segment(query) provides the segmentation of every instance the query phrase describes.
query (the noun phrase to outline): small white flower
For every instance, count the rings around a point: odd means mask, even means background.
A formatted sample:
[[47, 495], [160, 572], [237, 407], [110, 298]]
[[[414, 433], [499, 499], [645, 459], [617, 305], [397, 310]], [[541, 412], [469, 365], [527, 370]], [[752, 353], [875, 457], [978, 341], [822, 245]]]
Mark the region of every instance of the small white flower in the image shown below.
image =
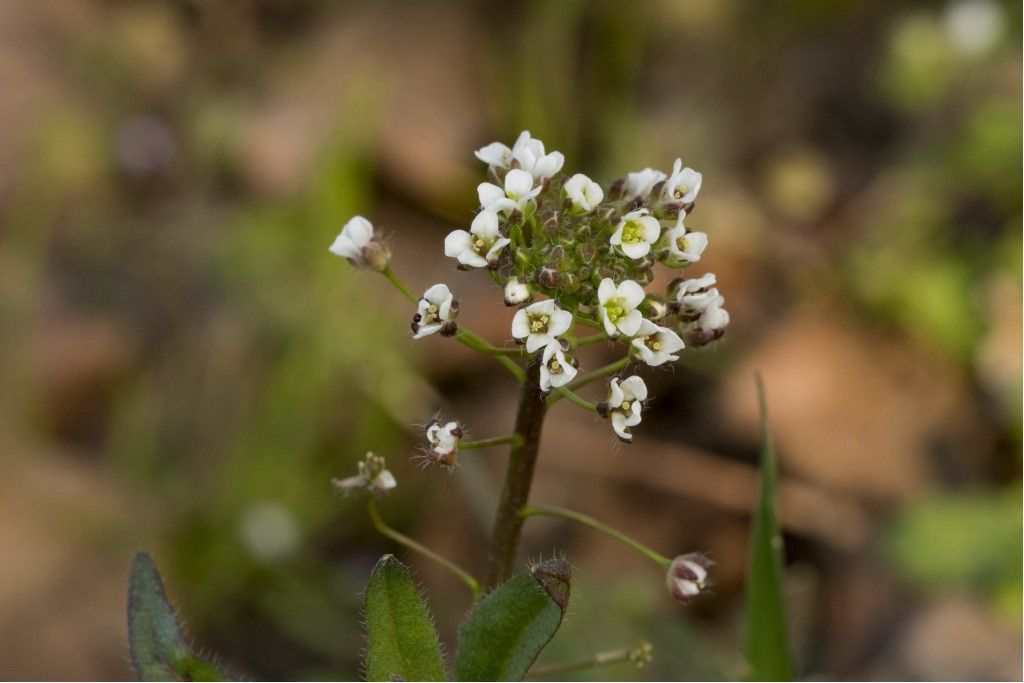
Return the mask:
[[459, 424], [453, 420], [443, 425], [435, 419], [428, 426], [426, 432], [427, 439], [430, 444], [433, 460], [448, 466], [454, 466], [459, 442], [463, 437], [463, 432]]
[[510, 242], [509, 238], [500, 235], [498, 215], [492, 210], [485, 209], [476, 215], [468, 232], [460, 229], [452, 232], [445, 238], [445, 255], [456, 259], [465, 266], [481, 268], [496, 264], [499, 254]]
[[355, 216], [346, 223], [329, 248], [332, 253], [344, 258], [357, 268], [371, 269], [380, 271], [385, 269], [390, 259], [390, 250], [375, 234], [373, 224], [362, 216]]
[[724, 304], [724, 299], [715, 287], [716, 277], [714, 273], [708, 273], [699, 278], [680, 280], [673, 282], [669, 288], [669, 294], [670, 306], [673, 311], [687, 315], [696, 314], [714, 304], [720, 305]]
[[648, 167], [638, 172], [628, 173], [623, 186], [623, 197], [628, 200], [643, 199], [647, 199], [656, 184], [666, 179], [666, 175], [662, 172]]
[[512, 155], [519, 168], [529, 173], [538, 185], [542, 185], [546, 180], [559, 172], [564, 164], [564, 155], [556, 150], [546, 154], [543, 142], [538, 139], [529, 137], [528, 131], [523, 132], [527, 136], [524, 141], [522, 133], [516, 147], [512, 148]]
[[458, 305], [446, 284], [435, 284], [426, 291], [418, 303], [417, 312], [414, 316], [412, 326], [415, 340], [440, 331], [455, 333], [455, 320], [458, 310]]
[[644, 299], [645, 295], [644, 289], [637, 283], [631, 280], [626, 280], [616, 286], [610, 278], [604, 278], [598, 287], [599, 314], [604, 326], [605, 330], [609, 336], [616, 336], [620, 333], [628, 337], [634, 336], [639, 330], [643, 319], [641, 312], [637, 308]]
[[563, 192], [572, 205], [574, 213], [581, 214], [588, 213], [601, 203], [604, 197], [603, 189], [598, 184], [582, 173], [577, 173], [570, 178], [563, 184]]
[[573, 316], [571, 312], [560, 309], [554, 299], [547, 299], [530, 305], [516, 312], [512, 322], [512, 336], [518, 340], [525, 340], [527, 352], [533, 353], [545, 346], [567, 331], [571, 327]]
[[512, 169], [505, 175], [504, 188], [494, 184], [485, 182], [478, 185], [478, 195], [481, 205], [485, 210], [500, 211], [507, 214], [513, 211], [526, 212], [526, 208], [541, 191], [541, 187], [533, 188], [533, 177], [529, 172], [519, 169]]
[[514, 306], [522, 304], [528, 301], [532, 296], [528, 285], [515, 276], [511, 276], [506, 282], [504, 288], [504, 301], [507, 306]]
[[672, 173], [668, 178], [664, 186], [663, 194], [667, 202], [688, 205], [693, 203], [696, 199], [702, 184], [702, 174], [688, 167], [683, 168], [681, 159], [675, 160]]
[[694, 320], [685, 324], [681, 331], [686, 344], [695, 347], [703, 346], [722, 337], [730, 321], [730, 317], [727, 311], [723, 308], [724, 298], [719, 295], [716, 300], [712, 302], [700, 312], [699, 316]]
[[705, 233], [697, 231], [689, 231], [684, 225], [685, 214], [680, 212], [676, 226], [666, 231], [662, 239], [664, 246], [667, 250], [662, 257], [663, 262], [670, 267], [684, 267], [694, 262], [699, 261], [708, 244], [708, 238]]
[[610, 239], [610, 244], [617, 246], [628, 258], [639, 259], [647, 255], [651, 249], [651, 245], [658, 241], [661, 231], [660, 222], [645, 209], [639, 209], [628, 213], [623, 217]]
[[548, 343], [544, 348], [541, 361], [540, 372], [540, 387], [543, 392], [549, 392], [553, 388], [563, 386], [571, 382], [578, 372], [573, 360], [565, 355], [561, 342], [556, 340]]
[[[520, 133], [512, 148], [500, 142], [493, 142], [478, 150], [474, 153], [477, 158], [494, 168], [509, 169], [512, 165], [516, 154], [529, 145], [533, 144], [533, 140], [529, 131], [525, 130]], [[541, 150], [544, 148], [541, 142]]]
[[386, 469], [384, 458], [368, 452], [364, 460], [358, 463], [358, 474], [344, 479], [333, 479], [331, 484], [346, 494], [355, 490], [364, 489], [375, 495], [380, 495], [394, 488], [397, 484], [396, 480], [392, 473]]
[[666, 585], [669, 591], [676, 600], [684, 604], [688, 603], [707, 588], [708, 569], [712, 563], [703, 553], [690, 553], [674, 558], [671, 563], [666, 578]]
[[622, 441], [631, 442], [633, 437], [629, 429], [641, 422], [642, 405], [648, 394], [646, 385], [641, 377], [634, 375], [627, 378], [620, 383], [618, 378], [613, 378], [610, 383], [610, 389], [607, 402], [598, 407], [602, 415], [610, 417], [614, 431]]
[[651, 366], [658, 366], [670, 361], [677, 361], [679, 356], [673, 354], [684, 348], [684, 343], [677, 333], [668, 328], [659, 326], [645, 319], [641, 323], [637, 336], [631, 341], [631, 345], [635, 348], [643, 361]]

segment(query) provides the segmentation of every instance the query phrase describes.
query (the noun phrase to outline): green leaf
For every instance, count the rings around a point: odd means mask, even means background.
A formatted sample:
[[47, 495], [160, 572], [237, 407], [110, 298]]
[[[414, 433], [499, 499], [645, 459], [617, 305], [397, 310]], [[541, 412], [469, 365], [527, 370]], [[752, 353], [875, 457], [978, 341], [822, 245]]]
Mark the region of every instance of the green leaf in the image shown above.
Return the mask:
[[767, 407], [762, 379], [758, 376], [757, 387], [762, 427], [762, 453], [760, 493], [752, 523], [752, 544], [747, 579], [746, 611], [744, 642], [744, 650], [749, 667], [748, 678], [752, 680], [791, 680], [793, 675], [789, 652], [783, 592], [783, 546], [775, 512], [776, 484], [776, 467], [774, 447], [768, 425]]
[[391, 555], [384, 555], [372, 571], [365, 598], [365, 612], [367, 636], [367, 647], [365, 664], [368, 681], [406, 680], [433, 681], [445, 680], [446, 676], [437, 635], [430, 616], [407, 567]]
[[160, 576], [153, 560], [147, 553], [137, 553], [133, 561], [128, 592], [128, 626], [131, 658], [136, 673], [143, 681], [216, 681], [225, 679], [214, 666], [198, 658], [184, 636], [166, 595]]
[[460, 629], [458, 649], [454, 665], [456, 681], [503, 681], [522, 680], [531, 665], [556, 632], [562, 620], [569, 599], [571, 568], [565, 560], [550, 560], [533, 565], [530, 570], [515, 577], [496, 589], [480, 602]]

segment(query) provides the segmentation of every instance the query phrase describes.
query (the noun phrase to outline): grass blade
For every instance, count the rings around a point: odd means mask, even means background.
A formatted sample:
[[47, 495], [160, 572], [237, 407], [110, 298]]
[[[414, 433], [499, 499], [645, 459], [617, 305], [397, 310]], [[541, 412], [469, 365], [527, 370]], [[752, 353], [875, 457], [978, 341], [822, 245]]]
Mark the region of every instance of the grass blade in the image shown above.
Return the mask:
[[776, 498], [776, 464], [774, 448], [768, 424], [767, 405], [762, 378], [756, 378], [762, 429], [761, 479], [759, 497], [752, 521], [752, 541], [747, 580], [744, 639], [744, 651], [749, 667], [748, 676], [749, 680], [792, 680], [793, 674], [789, 651], [783, 589], [783, 546], [775, 512]]

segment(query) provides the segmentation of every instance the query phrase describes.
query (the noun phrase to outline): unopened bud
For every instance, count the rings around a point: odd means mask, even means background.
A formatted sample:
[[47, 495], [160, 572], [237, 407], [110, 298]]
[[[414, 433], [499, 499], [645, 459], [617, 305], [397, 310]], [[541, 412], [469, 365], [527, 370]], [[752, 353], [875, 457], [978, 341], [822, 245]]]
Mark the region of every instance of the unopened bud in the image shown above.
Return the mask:
[[684, 604], [688, 604], [708, 588], [708, 570], [713, 563], [703, 553], [695, 552], [676, 557], [671, 563], [666, 578], [666, 586], [673, 598]]
[[504, 302], [506, 306], [516, 306], [528, 302], [532, 297], [529, 286], [514, 275], [506, 281], [504, 288]]
[[463, 436], [463, 431], [460, 424], [454, 421], [443, 424], [438, 420], [433, 420], [427, 425], [426, 436], [430, 448], [426, 459], [450, 468], [456, 464], [458, 445]]
[[661, 298], [656, 295], [648, 295], [640, 307], [645, 318], [653, 322], [665, 318], [668, 313], [668, 306]]
[[560, 287], [562, 280], [560, 273], [555, 268], [547, 267], [542, 267], [537, 274], [537, 283], [541, 286], [548, 289], [556, 289]]
[[620, 178], [613, 181], [609, 187], [608, 198], [614, 201], [620, 199], [622, 196], [625, 183], [625, 178]]
[[389, 248], [376, 233], [371, 222], [363, 217], [355, 216], [346, 223], [332, 244], [328, 249], [333, 253], [344, 258], [356, 267], [369, 270], [382, 271], [386, 269], [391, 257], [391, 253]]

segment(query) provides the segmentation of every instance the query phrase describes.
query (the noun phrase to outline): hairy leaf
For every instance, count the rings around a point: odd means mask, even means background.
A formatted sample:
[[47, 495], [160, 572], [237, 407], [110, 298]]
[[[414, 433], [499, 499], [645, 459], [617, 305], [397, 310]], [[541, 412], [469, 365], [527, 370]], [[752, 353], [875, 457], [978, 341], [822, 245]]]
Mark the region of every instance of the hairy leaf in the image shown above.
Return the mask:
[[224, 679], [214, 666], [198, 658], [185, 638], [172, 608], [167, 599], [159, 573], [151, 557], [146, 553], [137, 553], [133, 561], [128, 592], [128, 624], [131, 659], [137, 675], [143, 681], [211, 681]]
[[430, 616], [407, 567], [391, 555], [384, 555], [372, 571], [365, 597], [365, 614], [367, 635], [366, 668], [367, 679], [371, 681], [407, 680], [430, 681], [444, 681], [446, 676], [437, 635]]
[[752, 680], [791, 680], [793, 675], [789, 652], [783, 590], [783, 545], [775, 514], [776, 490], [776, 465], [774, 448], [768, 424], [766, 400], [762, 380], [757, 377], [757, 388], [761, 414], [762, 434], [761, 480], [759, 496], [752, 523], [752, 546], [747, 578], [746, 612], [744, 642], [744, 650], [749, 667], [748, 678]]
[[550, 560], [533, 565], [530, 570], [515, 577], [496, 589], [479, 603], [460, 629], [459, 644], [454, 666], [456, 679], [460, 681], [499, 681], [522, 680], [527, 671], [558, 629], [569, 600], [571, 569], [565, 560]]

